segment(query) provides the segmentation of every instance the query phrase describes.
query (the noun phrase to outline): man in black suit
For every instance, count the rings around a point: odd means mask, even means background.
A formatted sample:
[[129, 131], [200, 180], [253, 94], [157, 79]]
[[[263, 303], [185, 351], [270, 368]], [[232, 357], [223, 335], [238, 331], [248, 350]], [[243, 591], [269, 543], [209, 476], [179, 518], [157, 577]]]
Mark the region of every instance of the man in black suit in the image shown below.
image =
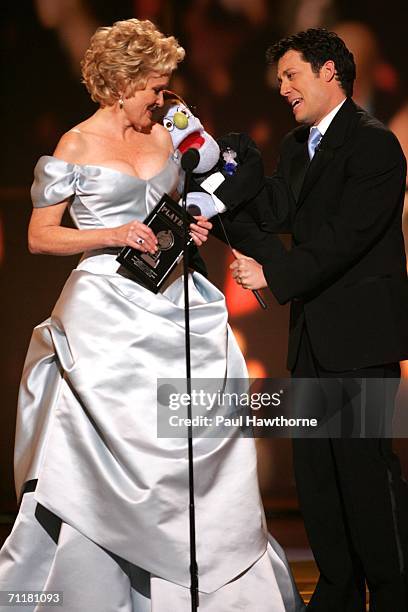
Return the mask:
[[[291, 302], [288, 366], [294, 377], [380, 379], [379, 395], [386, 393], [386, 379], [399, 378], [399, 361], [408, 358], [408, 287], [401, 221], [405, 186], [406, 162], [396, 137], [379, 122], [352, 102], [351, 98], [355, 76], [354, 58], [336, 34], [315, 28], [280, 41], [269, 50], [269, 60], [276, 62], [281, 94], [291, 106], [296, 120], [300, 125], [283, 141], [277, 173], [267, 181], [266, 191], [253, 202], [253, 214], [259, 226], [243, 231], [238, 219], [236, 238], [233, 219], [228, 223], [230, 234], [240, 252], [231, 267], [236, 281], [248, 290], [269, 287], [280, 303]], [[308, 609], [314, 612], [363, 612], [365, 608], [365, 581], [370, 591], [370, 610], [377, 612], [406, 612], [408, 608], [408, 493], [389, 439], [363, 438], [294, 439], [294, 463], [300, 504], [308, 535], [321, 575]], [[288, 252], [273, 232], [292, 232], [292, 248]]]

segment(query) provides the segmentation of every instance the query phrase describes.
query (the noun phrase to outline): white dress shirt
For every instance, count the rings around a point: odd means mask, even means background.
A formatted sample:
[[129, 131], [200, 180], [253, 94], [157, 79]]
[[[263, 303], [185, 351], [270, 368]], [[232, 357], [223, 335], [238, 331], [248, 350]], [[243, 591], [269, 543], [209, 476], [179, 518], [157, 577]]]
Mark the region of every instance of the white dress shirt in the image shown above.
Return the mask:
[[317, 125], [311, 126], [312, 127], [317, 127], [323, 137], [335, 116], [340, 109], [341, 107], [344, 103], [346, 99], [345, 97], [339, 105], [338, 105], [327, 114]]

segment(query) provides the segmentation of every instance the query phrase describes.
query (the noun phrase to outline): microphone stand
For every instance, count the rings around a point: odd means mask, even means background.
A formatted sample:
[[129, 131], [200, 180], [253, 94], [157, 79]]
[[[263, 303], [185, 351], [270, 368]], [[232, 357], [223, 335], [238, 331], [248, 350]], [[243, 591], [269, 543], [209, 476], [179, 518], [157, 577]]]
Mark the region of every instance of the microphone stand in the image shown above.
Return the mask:
[[[185, 343], [186, 365], [186, 376], [188, 400], [187, 409], [187, 418], [189, 419], [188, 434], [188, 461], [189, 483], [189, 521], [190, 543], [190, 577], [191, 611], [197, 612], [199, 604], [198, 575], [198, 569], [196, 551], [195, 501], [194, 496], [194, 467], [193, 444], [192, 414], [191, 401], [191, 362], [190, 339], [189, 294], [189, 256], [187, 243], [189, 232], [189, 227], [186, 219], [184, 224], [183, 245], [184, 304], [185, 316]], [[185, 173], [185, 179], [182, 200], [182, 206], [185, 213], [187, 213], [187, 207], [186, 203], [189, 184], [192, 170], [196, 167], [199, 162], [199, 152], [195, 149], [190, 149], [182, 156], [181, 165]]]
[[[190, 544], [190, 577], [191, 611], [197, 612], [199, 605], [199, 589], [198, 570], [196, 550], [195, 498], [194, 493], [194, 466], [192, 418], [191, 395], [191, 361], [190, 338], [189, 293], [189, 260], [188, 245], [189, 227], [187, 219], [185, 219], [183, 237], [183, 265], [185, 328], [186, 377], [188, 401], [187, 405], [188, 431], [188, 463], [189, 485], [189, 522]], [[185, 178], [182, 199], [182, 208], [187, 215], [187, 196], [192, 172], [197, 166], [200, 160], [200, 154], [196, 149], [190, 148], [182, 155], [181, 166], [185, 173]], [[252, 291], [262, 308], [266, 308], [266, 304], [257, 291]], [[228, 244], [229, 240], [224, 227], [221, 222]]]

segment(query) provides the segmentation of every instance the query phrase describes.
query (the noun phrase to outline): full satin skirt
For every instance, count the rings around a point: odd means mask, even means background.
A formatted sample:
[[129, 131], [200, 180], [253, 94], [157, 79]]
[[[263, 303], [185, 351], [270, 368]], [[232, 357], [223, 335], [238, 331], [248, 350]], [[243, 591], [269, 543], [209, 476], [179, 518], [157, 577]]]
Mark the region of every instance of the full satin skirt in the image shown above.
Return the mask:
[[[20, 497], [26, 481], [37, 480], [36, 492], [24, 493], [17, 521], [0, 554], [0, 589], [63, 591], [65, 611], [187, 612], [190, 608], [189, 579], [188, 482], [187, 445], [185, 438], [166, 438], [157, 436], [157, 379], [184, 378], [184, 318], [182, 278], [177, 279], [164, 293], [156, 296], [125, 277], [106, 271], [106, 263], [100, 258], [93, 263], [85, 260], [70, 276], [50, 318], [34, 330], [24, 370], [19, 399], [15, 460], [17, 493]], [[274, 540], [268, 539], [258, 486], [254, 440], [242, 436], [238, 428], [225, 438], [194, 438], [197, 542], [201, 611], [225, 612], [240, 610], [263, 612], [292, 612], [304, 610], [282, 551]], [[247, 375], [243, 358], [229, 327], [223, 294], [196, 272], [189, 278], [190, 296], [192, 377], [218, 379], [223, 391], [235, 392]]]

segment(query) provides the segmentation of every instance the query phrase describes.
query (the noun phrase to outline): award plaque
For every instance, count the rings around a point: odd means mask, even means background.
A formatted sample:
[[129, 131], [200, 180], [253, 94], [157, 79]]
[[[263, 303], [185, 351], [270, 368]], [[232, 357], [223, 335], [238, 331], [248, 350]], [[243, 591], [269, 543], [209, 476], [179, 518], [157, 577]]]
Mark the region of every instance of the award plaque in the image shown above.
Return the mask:
[[[131, 247], [123, 247], [117, 257], [117, 261], [130, 273], [130, 277], [155, 293], [159, 291], [163, 284], [181, 259], [183, 254], [184, 228], [185, 222], [189, 225], [196, 220], [169, 196], [165, 194], [144, 221], [152, 230], [158, 241], [158, 249], [156, 253], [144, 253]], [[193, 240], [189, 233], [187, 239], [187, 246], [190, 246]]]

